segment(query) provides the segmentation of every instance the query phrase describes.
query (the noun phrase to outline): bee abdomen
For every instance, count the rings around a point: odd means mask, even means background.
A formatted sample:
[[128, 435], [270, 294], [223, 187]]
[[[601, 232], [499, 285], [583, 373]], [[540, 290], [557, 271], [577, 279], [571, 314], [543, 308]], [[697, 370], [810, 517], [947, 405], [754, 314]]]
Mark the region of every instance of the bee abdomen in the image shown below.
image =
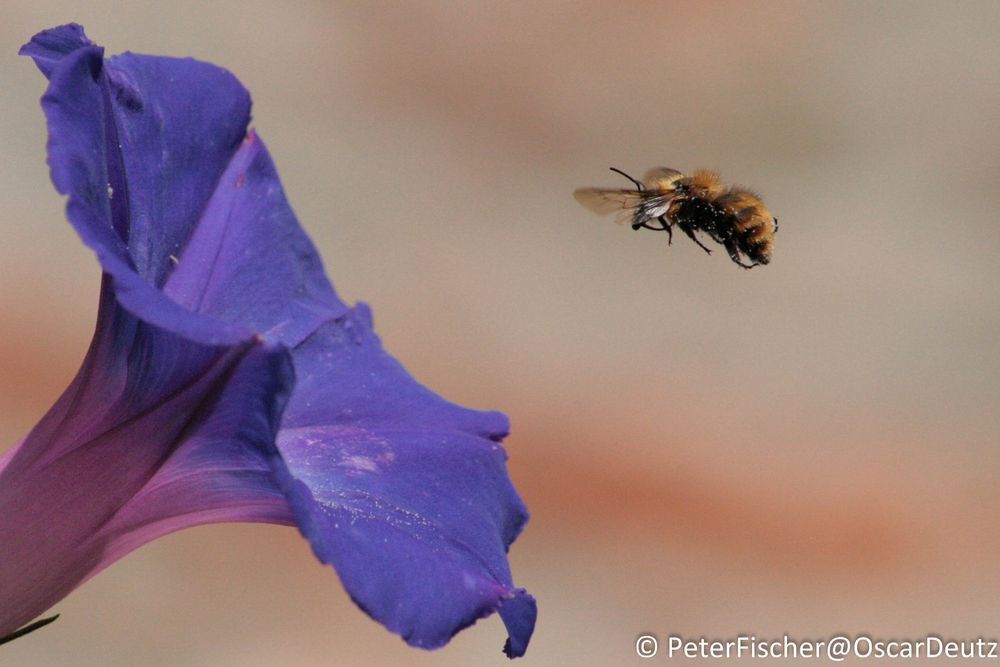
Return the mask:
[[757, 195], [749, 191], [733, 189], [717, 198], [716, 203], [722, 206], [732, 218], [735, 230], [739, 232], [745, 232], [761, 226], [767, 226], [771, 218], [770, 214]]

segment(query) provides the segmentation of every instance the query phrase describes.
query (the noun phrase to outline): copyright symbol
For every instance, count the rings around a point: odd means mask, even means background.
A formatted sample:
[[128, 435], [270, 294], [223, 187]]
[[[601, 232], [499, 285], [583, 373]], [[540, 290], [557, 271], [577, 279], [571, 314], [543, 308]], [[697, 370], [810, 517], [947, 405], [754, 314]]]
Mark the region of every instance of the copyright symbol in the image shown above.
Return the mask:
[[651, 658], [655, 656], [658, 650], [658, 643], [656, 637], [652, 635], [641, 635], [636, 639], [635, 649], [638, 656], [642, 658]]
[[831, 661], [840, 662], [849, 654], [851, 646], [850, 640], [846, 637], [841, 635], [831, 638], [828, 645], [828, 656]]

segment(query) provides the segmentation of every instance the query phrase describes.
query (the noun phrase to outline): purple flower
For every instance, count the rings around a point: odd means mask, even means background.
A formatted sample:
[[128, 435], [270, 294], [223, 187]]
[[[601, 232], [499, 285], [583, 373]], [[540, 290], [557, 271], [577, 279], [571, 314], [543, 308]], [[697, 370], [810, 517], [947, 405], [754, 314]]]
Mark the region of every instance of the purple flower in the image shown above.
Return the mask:
[[420, 385], [379, 345], [367, 306], [345, 306], [325, 276], [319, 257], [290, 210], [266, 147], [248, 127], [250, 96], [230, 73], [208, 63], [127, 53], [107, 59], [76, 24], [41, 32], [22, 48], [51, 81], [42, 101], [49, 128], [48, 158], [55, 187], [68, 196], [67, 219], [95, 252], [104, 272], [95, 338], [75, 380], [39, 424], [0, 463], [0, 637], [37, 616], [105, 566], [152, 539], [184, 527], [220, 521], [260, 521], [297, 526], [322, 562], [332, 564], [351, 597], [363, 610], [414, 646], [437, 648], [478, 619], [498, 610], [510, 634], [505, 650], [510, 657], [523, 655], [535, 623], [535, 601], [513, 583], [505, 555], [528, 516], [508, 477], [500, 441], [509, 430], [505, 415], [457, 407]]

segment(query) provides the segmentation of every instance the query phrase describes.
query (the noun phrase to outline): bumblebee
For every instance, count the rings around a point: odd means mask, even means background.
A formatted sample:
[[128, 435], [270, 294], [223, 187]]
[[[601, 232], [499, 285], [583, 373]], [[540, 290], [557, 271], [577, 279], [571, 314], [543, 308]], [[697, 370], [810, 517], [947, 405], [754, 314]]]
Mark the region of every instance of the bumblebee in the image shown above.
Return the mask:
[[[736, 264], [747, 269], [770, 262], [774, 236], [778, 228], [777, 219], [772, 216], [757, 194], [742, 187], [724, 187], [715, 171], [699, 170], [687, 175], [670, 168], [655, 168], [646, 173], [640, 182], [613, 166], [611, 170], [630, 180], [637, 189], [580, 188], [573, 195], [583, 206], [600, 215], [616, 214], [615, 223], [630, 225], [635, 231], [642, 228], [668, 232], [668, 244], [672, 243], [672, 230], [675, 225], [708, 254], [712, 251], [697, 237], [696, 232], [701, 232], [723, 246]], [[652, 225], [657, 220], [660, 226]]]

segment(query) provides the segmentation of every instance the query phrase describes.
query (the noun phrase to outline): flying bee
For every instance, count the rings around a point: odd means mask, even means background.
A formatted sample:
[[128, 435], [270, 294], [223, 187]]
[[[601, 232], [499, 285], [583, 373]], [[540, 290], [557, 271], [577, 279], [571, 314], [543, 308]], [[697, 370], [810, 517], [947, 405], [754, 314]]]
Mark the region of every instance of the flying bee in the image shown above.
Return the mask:
[[[672, 242], [672, 229], [674, 224], [707, 253], [712, 252], [695, 234], [700, 231], [725, 247], [732, 260], [741, 267], [748, 268], [769, 263], [772, 253], [774, 235], [778, 228], [777, 219], [772, 216], [758, 195], [742, 187], [723, 187], [716, 172], [698, 169], [689, 176], [670, 168], [655, 168], [646, 173], [640, 182], [613, 166], [611, 170], [630, 180], [637, 189], [580, 188], [573, 195], [583, 206], [600, 215], [616, 214], [615, 223], [630, 225], [635, 231], [641, 228], [668, 232], [668, 244]], [[661, 226], [652, 225], [657, 220]], [[744, 257], [751, 263], [744, 263]]]

